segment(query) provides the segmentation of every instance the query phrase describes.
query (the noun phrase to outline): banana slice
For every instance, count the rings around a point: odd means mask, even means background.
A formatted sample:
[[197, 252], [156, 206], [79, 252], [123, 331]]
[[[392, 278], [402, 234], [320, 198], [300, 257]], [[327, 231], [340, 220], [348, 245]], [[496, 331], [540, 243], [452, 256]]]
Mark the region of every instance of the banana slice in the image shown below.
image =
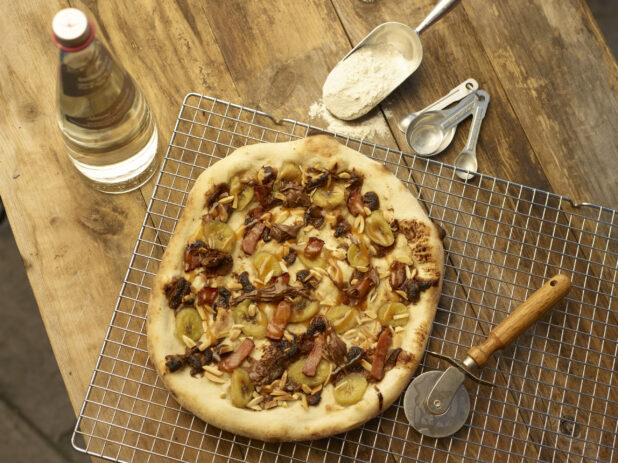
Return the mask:
[[351, 266], [355, 268], [365, 268], [369, 266], [370, 261], [370, 257], [369, 252], [367, 248], [364, 243], [360, 242], [360, 245], [352, 244], [349, 247], [347, 253], [347, 259]]
[[319, 312], [319, 303], [316, 301], [311, 301], [301, 296], [297, 296], [292, 302], [292, 313], [289, 319], [289, 322], [294, 323], [305, 321], [310, 319], [314, 316]]
[[300, 182], [302, 179], [302, 172], [298, 165], [290, 161], [285, 161], [280, 168], [278, 177], [283, 180]]
[[406, 325], [408, 321], [409, 317], [403, 315], [408, 315], [408, 309], [404, 304], [397, 302], [387, 302], [378, 309], [378, 319], [383, 326], [389, 325], [393, 327]]
[[366, 390], [368, 384], [366, 379], [361, 373], [351, 373], [338, 382], [334, 389], [334, 397], [337, 403], [344, 406], [352, 405], [361, 400]]
[[365, 229], [366, 234], [372, 241], [381, 246], [387, 247], [392, 245], [394, 241], [394, 236], [389, 224], [384, 217], [381, 211], [378, 210], [373, 212], [366, 220]]
[[232, 373], [230, 389], [231, 395], [231, 400], [233, 405], [240, 408], [245, 407], [250, 400], [251, 400], [254, 389], [253, 385], [246, 370], [237, 367]]
[[324, 359], [320, 360], [314, 377], [309, 377], [302, 373], [302, 369], [307, 358], [302, 358], [291, 365], [288, 370], [288, 379], [298, 384], [304, 384], [310, 387], [316, 386], [325, 382], [330, 372], [329, 362]]
[[232, 252], [235, 242], [235, 234], [231, 227], [225, 223], [216, 220], [207, 222], [203, 226], [203, 234], [206, 242], [214, 248], [214, 249], [228, 253]]
[[342, 333], [351, 329], [357, 326], [357, 316], [359, 312], [354, 308], [344, 305], [339, 305], [331, 308], [326, 314], [326, 318], [331, 322], [337, 333]]
[[312, 203], [323, 208], [333, 208], [343, 203], [345, 196], [345, 188], [342, 184], [334, 183], [328, 188], [318, 188], [312, 196]]
[[192, 308], [183, 308], [176, 314], [175, 319], [176, 334], [178, 339], [182, 341], [184, 335], [196, 342], [203, 334], [202, 320], [196, 309]]
[[240, 211], [245, 209], [249, 203], [253, 200], [254, 192], [253, 188], [249, 186], [245, 186], [243, 190], [238, 194], [238, 198], [237, 205], [236, 209]]
[[276, 276], [282, 275], [283, 271], [280, 265], [277, 261], [274, 255], [268, 252], [264, 251], [259, 251], [253, 255], [252, 262], [254, 266], [259, 279], [266, 283], [265, 279], [270, 273], [271, 277]]
[[252, 301], [246, 300], [231, 308], [232, 318], [236, 324], [242, 324], [242, 331], [245, 335], [257, 339], [265, 338], [268, 320], [264, 312], [257, 307], [253, 307], [250, 311]]

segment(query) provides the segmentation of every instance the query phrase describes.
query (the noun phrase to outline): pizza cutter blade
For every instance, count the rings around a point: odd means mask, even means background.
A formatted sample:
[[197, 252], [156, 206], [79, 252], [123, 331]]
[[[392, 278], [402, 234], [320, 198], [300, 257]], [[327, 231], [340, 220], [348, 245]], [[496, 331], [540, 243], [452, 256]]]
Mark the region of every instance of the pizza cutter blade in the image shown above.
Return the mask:
[[411, 426], [423, 435], [435, 438], [446, 437], [455, 433], [463, 426], [469, 414], [470, 406], [469, 396], [463, 384], [467, 376], [476, 377], [476, 372], [485, 366], [490, 356], [498, 350], [506, 347], [540, 318], [569, 292], [571, 283], [568, 277], [558, 274], [552, 278], [520, 305], [512, 313], [490, 332], [484, 343], [469, 350], [463, 362], [455, 362], [455, 366], [450, 367], [444, 372], [430, 371], [420, 375], [411, 382], [404, 396], [404, 412]]

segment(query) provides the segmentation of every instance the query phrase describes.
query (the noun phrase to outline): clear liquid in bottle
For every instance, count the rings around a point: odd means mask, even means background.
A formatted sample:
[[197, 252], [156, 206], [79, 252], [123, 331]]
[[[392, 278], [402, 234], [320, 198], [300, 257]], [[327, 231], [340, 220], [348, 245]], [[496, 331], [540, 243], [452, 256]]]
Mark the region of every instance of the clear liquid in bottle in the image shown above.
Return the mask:
[[121, 193], [136, 189], [150, 179], [157, 169], [159, 159], [157, 155], [158, 137], [156, 126], [147, 103], [130, 76], [114, 59], [102, 43], [95, 39], [93, 26], [80, 10], [70, 8], [59, 12], [53, 20], [54, 40], [61, 50], [59, 76], [57, 91], [57, 113], [58, 123], [69, 155], [74, 165], [90, 182], [96, 189], [109, 193]]

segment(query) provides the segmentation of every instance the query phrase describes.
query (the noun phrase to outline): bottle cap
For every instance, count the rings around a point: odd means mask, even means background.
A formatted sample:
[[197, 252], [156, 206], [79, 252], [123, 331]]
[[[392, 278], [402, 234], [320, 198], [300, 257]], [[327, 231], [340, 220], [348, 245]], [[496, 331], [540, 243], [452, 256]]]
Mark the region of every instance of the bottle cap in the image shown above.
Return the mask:
[[64, 51], [73, 52], [81, 50], [87, 47], [92, 41], [94, 37], [94, 28], [92, 24], [81, 10], [74, 8], [68, 8], [60, 11], [56, 14], [52, 22], [52, 37], [56, 45]]

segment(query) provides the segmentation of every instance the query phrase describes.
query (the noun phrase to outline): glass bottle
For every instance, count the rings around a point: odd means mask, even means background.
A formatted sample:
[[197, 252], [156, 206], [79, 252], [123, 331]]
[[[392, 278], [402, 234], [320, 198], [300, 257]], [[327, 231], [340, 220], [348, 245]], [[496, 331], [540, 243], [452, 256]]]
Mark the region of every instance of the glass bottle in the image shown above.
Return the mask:
[[57, 119], [69, 155], [74, 165], [90, 182], [96, 189], [109, 193], [121, 193], [136, 189], [150, 179], [157, 169], [159, 157], [157, 153], [158, 138], [156, 126], [147, 103], [130, 76], [114, 59], [104, 45], [94, 37], [94, 27], [81, 10], [69, 8], [57, 13], [52, 22], [53, 40], [60, 49], [59, 76], [57, 90]]

